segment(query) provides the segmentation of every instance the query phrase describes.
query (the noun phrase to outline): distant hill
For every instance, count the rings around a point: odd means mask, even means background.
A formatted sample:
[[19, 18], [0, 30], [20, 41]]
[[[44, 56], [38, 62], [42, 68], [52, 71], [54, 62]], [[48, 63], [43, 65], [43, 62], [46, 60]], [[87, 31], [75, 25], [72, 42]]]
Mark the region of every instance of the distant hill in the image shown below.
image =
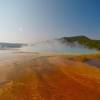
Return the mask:
[[0, 42], [0, 49], [4, 49], [15, 48], [19, 48], [23, 46], [26, 46], [28, 44], [16, 43], [12, 43]]
[[77, 43], [84, 46], [89, 48], [93, 48], [99, 50], [100, 50], [100, 40], [97, 40], [91, 39], [85, 36], [75, 36], [71, 37], [64, 37], [57, 39], [63, 43], [73, 43], [71, 44], [76, 43]]

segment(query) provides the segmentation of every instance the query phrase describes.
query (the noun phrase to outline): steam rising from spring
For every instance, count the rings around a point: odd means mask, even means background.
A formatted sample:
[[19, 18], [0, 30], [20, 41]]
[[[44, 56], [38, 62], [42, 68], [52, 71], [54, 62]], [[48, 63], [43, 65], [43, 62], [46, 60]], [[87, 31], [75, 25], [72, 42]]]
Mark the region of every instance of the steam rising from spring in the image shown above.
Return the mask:
[[44, 52], [55, 53], [68, 53], [72, 54], [73, 53], [78, 53], [76, 54], [81, 53], [93, 53], [97, 51], [93, 49], [94, 50], [91, 50], [85, 47], [80, 45], [77, 43], [72, 43], [74, 44], [70, 43], [62, 43], [61, 41], [57, 40], [51, 40], [53, 41], [49, 40], [51, 41], [44, 41], [37, 43], [31, 45], [25, 46], [22, 48], [21, 49], [22, 51], [29, 52], [41, 52], [46, 53]]

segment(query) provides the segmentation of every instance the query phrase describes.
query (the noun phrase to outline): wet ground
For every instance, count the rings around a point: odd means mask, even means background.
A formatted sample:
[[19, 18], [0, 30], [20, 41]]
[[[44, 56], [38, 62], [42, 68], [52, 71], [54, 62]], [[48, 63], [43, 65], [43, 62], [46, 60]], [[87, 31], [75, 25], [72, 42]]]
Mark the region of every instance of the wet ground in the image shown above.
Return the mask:
[[91, 59], [87, 61], [86, 62], [86, 63], [92, 66], [100, 68], [100, 60]]
[[[36, 54], [22, 53], [18, 53], [11, 61], [7, 60], [6, 63], [2, 63], [2, 64], [0, 67], [5, 66], [5, 68], [9, 67], [10, 69], [11, 70], [7, 71], [5, 81], [2, 81], [0, 87], [0, 100], [100, 100], [100, 69], [95, 67], [91, 67], [91, 65], [78, 60], [79, 61], [71, 60], [73, 59], [69, 59], [64, 55], [65, 56], [57, 55], [46, 55], [35, 53]], [[3, 74], [2, 72], [1, 76]]]

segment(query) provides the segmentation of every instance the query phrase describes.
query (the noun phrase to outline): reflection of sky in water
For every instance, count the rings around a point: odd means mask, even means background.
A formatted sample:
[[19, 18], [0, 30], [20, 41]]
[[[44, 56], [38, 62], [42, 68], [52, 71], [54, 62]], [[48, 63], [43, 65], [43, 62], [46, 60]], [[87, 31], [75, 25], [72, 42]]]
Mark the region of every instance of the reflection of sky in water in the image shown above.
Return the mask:
[[13, 50], [0, 50], [0, 61], [3, 60], [8, 59], [12, 57], [13, 57]]
[[88, 53], [96, 53], [96, 50], [92, 49], [90, 49], [78, 46], [79, 45], [75, 46], [71, 46], [63, 44], [57, 42], [55, 43], [42, 43], [36, 44], [32, 46], [29, 46], [21, 48], [22, 51], [38, 52], [47, 52], [60, 53], [79, 53], [83, 54]]
[[49, 53], [47, 52], [52, 53], [62, 53], [75, 54], [79, 54], [77, 53], [82, 54], [96, 53], [97, 51], [94, 49], [90, 49], [82, 47], [78, 46], [80, 45], [72, 46], [71, 46], [57, 42], [49, 42], [51, 43], [46, 42], [42, 42], [40, 43], [35, 44], [32, 46], [25, 46], [21, 48], [16, 50], [17, 49], [13, 49], [9, 50], [11, 49], [6, 50], [8, 49], [4, 50], [0, 50], [0, 61], [3, 60], [8, 59], [14, 56], [15, 53], [13, 53], [17, 51], [30, 52], [38, 52]]

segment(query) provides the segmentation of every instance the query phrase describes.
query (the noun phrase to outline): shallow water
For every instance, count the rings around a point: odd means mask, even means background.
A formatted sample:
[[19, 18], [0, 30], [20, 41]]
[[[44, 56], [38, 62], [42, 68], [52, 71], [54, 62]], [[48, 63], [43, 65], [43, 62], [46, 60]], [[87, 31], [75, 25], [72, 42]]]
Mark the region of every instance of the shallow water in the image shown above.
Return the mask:
[[14, 56], [13, 54], [14, 50], [0, 50], [0, 61], [8, 59]]
[[86, 63], [95, 67], [96, 67], [100, 68], [100, 61], [98, 60], [92, 59], [85, 62]]
[[0, 61], [3, 60], [8, 59], [15, 56], [15, 52], [21, 52], [19, 51], [24, 52], [30, 52], [45, 53], [51, 53], [56, 54], [54, 53], [64, 54], [62, 53], [67, 54], [72, 54], [70, 55], [77, 54], [91, 54], [100, 52], [94, 49], [89, 49], [79, 45], [68, 45], [55, 41], [51, 42], [43, 42], [32, 45], [24, 46], [20, 48], [14, 49], [10, 48], [12, 49], [7, 48], [9, 49], [6, 48], [6, 50], [1, 49], [0, 52]]
[[20, 49], [21, 51], [34, 52], [46, 52], [57, 53], [61, 53], [76, 54], [86, 54], [97, 53], [98, 51], [94, 49], [89, 49], [78, 45], [74, 46], [67, 45], [58, 43], [52, 43], [54, 44], [46, 43], [39, 43], [41, 44], [36, 44], [32, 46], [26, 46]]

